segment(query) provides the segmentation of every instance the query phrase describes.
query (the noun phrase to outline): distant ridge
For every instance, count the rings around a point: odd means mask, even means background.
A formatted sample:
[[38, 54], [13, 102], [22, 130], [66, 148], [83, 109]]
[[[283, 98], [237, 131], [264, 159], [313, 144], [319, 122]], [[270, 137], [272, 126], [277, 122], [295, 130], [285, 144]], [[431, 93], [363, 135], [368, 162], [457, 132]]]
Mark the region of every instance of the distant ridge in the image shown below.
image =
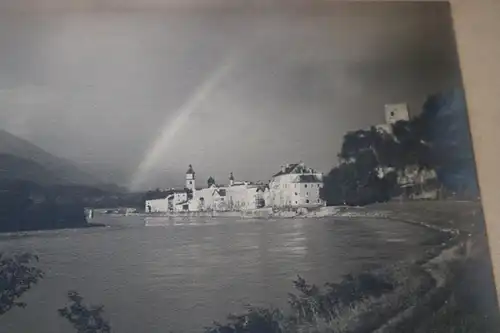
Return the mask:
[[30, 142], [14, 135], [0, 128], [0, 179], [5, 180], [12, 180], [17, 179], [24, 180], [28, 180], [45, 185], [79, 185], [99, 187], [106, 186], [107, 188], [116, 186], [112, 184], [104, 185], [104, 181], [80, 169], [76, 165], [69, 161], [51, 154]]
[[42, 185], [67, 184], [68, 182], [66, 179], [62, 178], [56, 173], [52, 172], [36, 162], [13, 155], [9, 154], [0, 153], [0, 180], [28, 180], [36, 183]]

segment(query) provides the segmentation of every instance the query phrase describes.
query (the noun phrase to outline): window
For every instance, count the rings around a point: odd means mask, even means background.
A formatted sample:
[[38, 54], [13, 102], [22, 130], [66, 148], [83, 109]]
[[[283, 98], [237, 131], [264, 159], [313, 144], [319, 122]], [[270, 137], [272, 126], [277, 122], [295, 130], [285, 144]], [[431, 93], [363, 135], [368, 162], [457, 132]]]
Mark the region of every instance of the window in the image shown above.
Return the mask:
[[297, 200], [296, 202], [295, 200], [295, 204], [298, 204]]
[[307, 184], [305, 184], [304, 187], [307, 188]]
[[192, 185], [192, 181], [189, 181], [189, 185]]
[[389, 114], [392, 116], [394, 116], [394, 112], [393, 111]]
[[295, 196], [299, 195], [297, 194], [299, 193], [295, 192]]
[[306, 200], [306, 203], [309, 203], [309, 200]]
[[310, 195], [308, 194], [310, 193], [306, 192], [306, 196]]
[[294, 188], [296, 188], [297, 184], [294, 184]]

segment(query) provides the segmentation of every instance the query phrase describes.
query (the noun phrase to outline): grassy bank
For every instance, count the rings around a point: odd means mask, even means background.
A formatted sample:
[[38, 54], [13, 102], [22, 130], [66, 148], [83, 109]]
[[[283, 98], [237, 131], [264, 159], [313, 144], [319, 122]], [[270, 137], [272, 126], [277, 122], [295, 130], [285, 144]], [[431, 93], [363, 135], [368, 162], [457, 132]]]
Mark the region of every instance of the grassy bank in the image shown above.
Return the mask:
[[378, 328], [403, 309], [414, 306], [423, 295], [433, 288], [435, 281], [421, 266], [414, 264], [392, 266], [355, 276], [347, 275], [339, 283], [330, 283], [321, 288], [314, 285], [310, 285], [300, 278], [294, 282], [296, 292], [289, 295], [289, 306], [287, 310], [255, 308], [249, 308], [246, 313], [239, 315], [231, 315], [225, 324], [216, 323], [211, 327], [206, 329], [206, 333], [306, 333], [333, 332], [337, 333], [358, 332], [369, 332]]
[[476, 237], [476, 248], [466, 260], [455, 264], [450, 267], [450, 282], [447, 287], [449, 294], [447, 301], [421, 324], [416, 333], [443, 333], [447, 332], [468, 333], [491, 333], [499, 331], [500, 321], [495, 287], [493, 281], [492, 268], [485, 237]]

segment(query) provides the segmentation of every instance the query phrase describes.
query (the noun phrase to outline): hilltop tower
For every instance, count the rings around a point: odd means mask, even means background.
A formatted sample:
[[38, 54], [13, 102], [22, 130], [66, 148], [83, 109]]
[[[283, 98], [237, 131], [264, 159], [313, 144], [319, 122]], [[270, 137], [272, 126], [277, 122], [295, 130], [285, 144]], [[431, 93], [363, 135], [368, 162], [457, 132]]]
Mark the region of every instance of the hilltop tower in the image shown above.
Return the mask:
[[399, 104], [389, 104], [385, 105], [385, 114], [386, 124], [388, 125], [392, 125], [399, 121], [410, 121], [408, 105], [405, 103], [401, 103]]
[[195, 189], [195, 173], [191, 164], [190, 164], [188, 169], [186, 173], [186, 188], [192, 190], [194, 193]]
[[232, 186], [234, 185], [234, 179], [233, 172], [231, 172], [229, 178], [229, 185]]

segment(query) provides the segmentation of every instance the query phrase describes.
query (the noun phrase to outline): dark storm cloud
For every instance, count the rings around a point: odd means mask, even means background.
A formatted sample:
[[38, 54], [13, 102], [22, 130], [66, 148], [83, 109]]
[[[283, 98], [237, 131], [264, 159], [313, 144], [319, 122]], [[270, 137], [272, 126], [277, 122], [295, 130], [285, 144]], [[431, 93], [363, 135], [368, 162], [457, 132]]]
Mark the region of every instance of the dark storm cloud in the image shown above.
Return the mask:
[[174, 120], [180, 108], [203, 81], [234, 51], [239, 52], [232, 68], [191, 116], [147, 174], [144, 184], [148, 186], [165, 186], [181, 182], [187, 164], [193, 164], [202, 181], [212, 175], [222, 182], [232, 170], [239, 179], [266, 180], [283, 163], [301, 159], [312, 166], [326, 172], [336, 161], [336, 155], [345, 131], [383, 122], [383, 104], [393, 102], [409, 102], [412, 109], [417, 111], [427, 94], [452, 86], [460, 82], [448, 4], [443, 3], [411, 4], [355, 3], [303, 7], [299, 10], [242, 10], [244, 6], [226, 10], [202, 10], [119, 12], [100, 11], [76, 13], [1, 15], [0, 24], [0, 108], [1, 127], [35, 142], [47, 150], [99, 170], [117, 170], [121, 180], [127, 182], [165, 127]]

